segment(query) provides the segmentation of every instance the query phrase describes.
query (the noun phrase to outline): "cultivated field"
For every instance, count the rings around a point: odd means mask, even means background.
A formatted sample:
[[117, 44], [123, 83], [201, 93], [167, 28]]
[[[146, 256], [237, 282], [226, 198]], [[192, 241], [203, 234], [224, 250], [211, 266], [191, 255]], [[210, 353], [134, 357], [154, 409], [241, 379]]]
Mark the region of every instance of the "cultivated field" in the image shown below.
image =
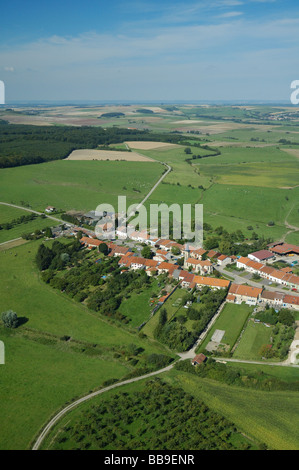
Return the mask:
[[135, 152], [130, 152], [102, 150], [82, 149], [80, 150], [75, 150], [65, 159], [68, 160], [84, 161], [97, 160], [124, 161], [141, 162], [153, 162], [153, 160], [147, 157], [141, 155]]
[[167, 149], [173, 149], [177, 147], [178, 147], [178, 145], [161, 142], [154, 142], [148, 141], [150, 142], [142, 141], [128, 141], [130, 142], [126, 142], [126, 143], [129, 147], [133, 149], [147, 150], [151, 150], [160, 149], [158, 150]]

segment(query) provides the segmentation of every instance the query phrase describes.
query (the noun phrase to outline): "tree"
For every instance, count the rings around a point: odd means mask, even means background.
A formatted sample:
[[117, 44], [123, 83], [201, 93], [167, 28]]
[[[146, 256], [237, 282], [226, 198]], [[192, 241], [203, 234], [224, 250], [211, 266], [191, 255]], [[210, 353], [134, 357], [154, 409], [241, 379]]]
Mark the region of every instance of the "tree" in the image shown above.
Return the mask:
[[2, 313], [2, 319], [3, 323], [6, 328], [11, 328], [13, 329], [17, 327], [18, 325], [18, 319], [17, 315], [14, 311], [10, 310], [7, 311]]
[[54, 257], [52, 250], [42, 244], [41, 244], [38, 250], [36, 257], [36, 263], [38, 268], [42, 271], [49, 268], [50, 265]]
[[45, 237], [49, 238], [53, 238], [53, 234], [51, 228], [49, 227], [47, 227], [45, 231]]
[[141, 252], [141, 256], [147, 259], [150, 259], [152, 257], [152, 253], [150, 248], [149, 246], [145, 246], [142, 250]]
[[106, 243], [101, 243], [99, 246], [99, 252], [104, 254], [106, 257], [107, 253], [108, 255], [109, 249]]

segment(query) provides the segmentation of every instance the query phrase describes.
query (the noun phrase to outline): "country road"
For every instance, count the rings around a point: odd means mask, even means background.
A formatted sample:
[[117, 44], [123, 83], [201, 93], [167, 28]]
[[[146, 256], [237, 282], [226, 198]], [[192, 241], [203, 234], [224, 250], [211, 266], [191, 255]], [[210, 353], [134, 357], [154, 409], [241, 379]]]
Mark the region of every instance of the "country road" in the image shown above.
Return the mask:
[[45, 426], [43, 430], [36, 440], [31, 450], [38, 450], [47, 435], [53, 426], [67, 413], [74, 408], [83, 403], [99, 395], [118, 387], [125, 385], [148, 378], [168, 371], [174, 366], [174, 363], [169, 366], [160, 370], [141, 376], [134, 378], [118, 383], [112, 385], [104, 388], [100, 390], [87, 395], [77, 400], [63, 409], [52, 418], [49, 423]]
[[[39, 215], [45, 215], [45, 217], [49, 218], [60, 223], [61, 223], [65, 224], [66, 222], [62, 220], [46, 214], [41, 212], [36, 211], [32, 209], [26, 208], [22, 206], [15, 205], [10, 203], [0, 202], [0, 205], [5, 205], [11, 207], [12, 207], [26, 211]], [[72, 225], [74, 224], [69, 224]]]

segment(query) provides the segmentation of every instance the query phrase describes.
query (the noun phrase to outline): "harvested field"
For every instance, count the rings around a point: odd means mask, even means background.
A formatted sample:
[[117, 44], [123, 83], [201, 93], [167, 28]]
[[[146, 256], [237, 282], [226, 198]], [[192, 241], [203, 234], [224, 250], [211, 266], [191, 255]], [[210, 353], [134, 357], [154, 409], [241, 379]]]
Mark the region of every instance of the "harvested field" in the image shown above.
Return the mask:
[[130, 152], [98, 150], [84, 149], [74, 151], [68, 156], [66, 160], [86, 161], [87, 160], [109, 160], [113, 161], [120, 160], [124, 161], [153, 162], [151, 158], [140, 155], [135, 152]]
[[178, 147], [178, 145], [161, 142], [141, 141], [132, 141], [130, 142], [125, 142], [129, 147], [133, 149], [146, 150], [152, 150], [157, 149], [161, 150], [165, 149], [169, 149], [173, 148]]
[[283, 151], [288, 153], [289, 154], [294, 156], [299, 159], [299, 149], [284, 149], [282, 148]]

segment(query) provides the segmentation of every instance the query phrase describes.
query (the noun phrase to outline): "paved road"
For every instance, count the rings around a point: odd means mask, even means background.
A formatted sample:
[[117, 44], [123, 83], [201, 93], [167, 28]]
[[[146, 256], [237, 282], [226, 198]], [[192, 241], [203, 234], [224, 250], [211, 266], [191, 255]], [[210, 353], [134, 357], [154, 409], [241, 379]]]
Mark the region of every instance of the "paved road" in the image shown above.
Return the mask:
[[[239, 284], [243, 284], [246, 283], [253, 287], [264, 288], [271, 291], [277, 292], [281, 292], [285, 294], [289, 293], [286, 290], [279, 286], [275, 287], [272, 286], [262, 282], [256, 282], [250, 279], [248, 279], [231, 272], [232, 271], [226, 271], [223, 267], [217, 266], [216, 268], [220, 273], [229, 277], [233, 277], [234, 281]], [[291, 291], [291, 289], [288, 290]]]

